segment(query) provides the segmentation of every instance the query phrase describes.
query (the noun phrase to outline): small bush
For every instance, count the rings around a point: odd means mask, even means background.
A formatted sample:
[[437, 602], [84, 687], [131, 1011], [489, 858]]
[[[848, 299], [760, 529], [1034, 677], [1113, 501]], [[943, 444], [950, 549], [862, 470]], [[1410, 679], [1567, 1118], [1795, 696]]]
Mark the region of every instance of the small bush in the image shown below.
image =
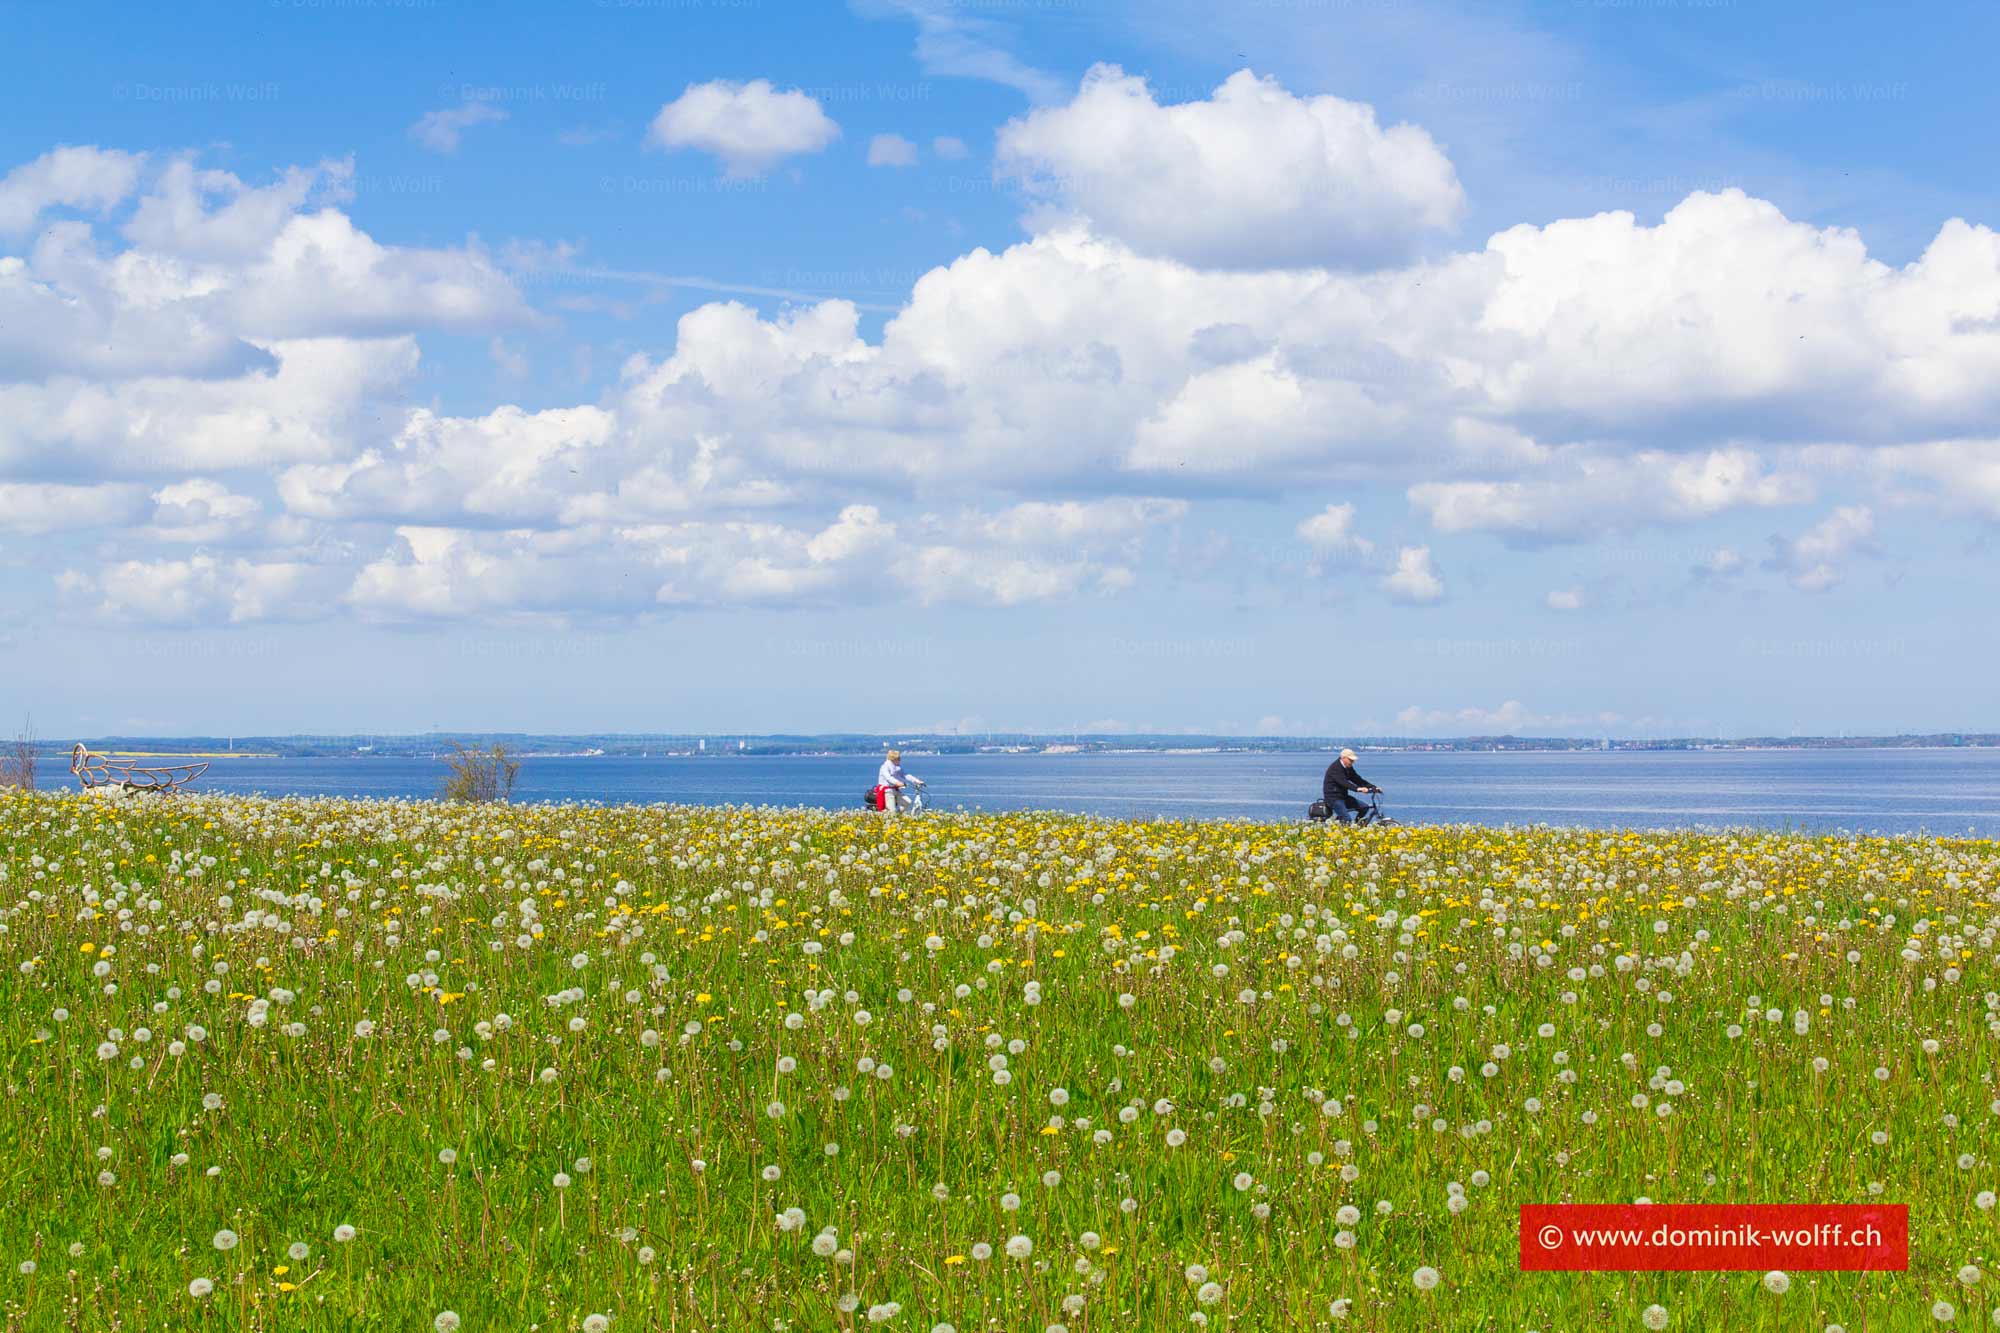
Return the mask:
[[13, 739], [0, 746], [0, 787], [18, 787], [33, 789], [36, 783], [37, 741], [31, 722], [25, 724]]
[[450, 755], [446, 761], [450, 770], [441, 790], [442, 798], [449, 801], [473, 803], [504, 802], [510, 799], [521, 765], [506, 746], [496, 743], [488, 750], [452, 742]]

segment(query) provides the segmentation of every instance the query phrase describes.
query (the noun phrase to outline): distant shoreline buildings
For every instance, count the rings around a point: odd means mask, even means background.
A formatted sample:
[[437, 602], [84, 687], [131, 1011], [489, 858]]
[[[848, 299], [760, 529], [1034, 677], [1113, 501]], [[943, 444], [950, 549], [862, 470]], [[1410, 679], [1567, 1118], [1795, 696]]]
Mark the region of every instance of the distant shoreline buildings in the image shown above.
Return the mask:
[[473, 746], [503, 745], [523, 757], [708, 757], [877, 755], [893, 745], [915, 754], [1325, 753], [1347, 744], [1365, 752], [1447, 753], [1633, 752], [2000, 748], [2000, 732], [1968, 732], [1875, 736], [1704, 738], [1595, 738], [1488, 736], [1448, 738], [1041, 734], [1037, 733], [772, 735], [447, 733], [443, 731], [416, 735], [300, 735], [220, 738], [199, 736], [119, 736], [83, 738], [100, 751], [172, 754], [212, 753], [235, 758], [401, 758], [438, 756], [447, 750], [446, 739]]

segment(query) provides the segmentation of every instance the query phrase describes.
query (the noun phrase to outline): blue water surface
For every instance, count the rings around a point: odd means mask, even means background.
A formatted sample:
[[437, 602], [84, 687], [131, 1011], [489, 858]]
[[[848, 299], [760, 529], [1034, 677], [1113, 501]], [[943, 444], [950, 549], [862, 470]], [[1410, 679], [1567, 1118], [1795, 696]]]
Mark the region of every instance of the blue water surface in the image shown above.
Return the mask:
[[[1389, 752], [1364, 754], [1357, 767], [1387, 790], [1383, 807], [1407, 822], [1615, 827], [1753, 826], [1877, 832], [2000, 833], [2000, 749], [1486, 753], [1482, 752]], [[1053, 810], [1130, 817], [1294, 819], [1316, 795], [1329, 756], [1313, 754], [1177, 753], [1043, 754], [908, 755], [906, 767], [927, 780], [940, 808]], [[522, 762], [516, 800], [807, 806], [857, 809], [873, 779], [874, 763], [851, 756], [714, 755], [699, 757], [529, 757]], [[446, 770], [438, 759], [357, 757], [215, 760], [195, 789], [278, 795], [424, 797], [436, 795]], [[60, 764], [43, 766], [43, 786], [57, 787], [74, 782]]]

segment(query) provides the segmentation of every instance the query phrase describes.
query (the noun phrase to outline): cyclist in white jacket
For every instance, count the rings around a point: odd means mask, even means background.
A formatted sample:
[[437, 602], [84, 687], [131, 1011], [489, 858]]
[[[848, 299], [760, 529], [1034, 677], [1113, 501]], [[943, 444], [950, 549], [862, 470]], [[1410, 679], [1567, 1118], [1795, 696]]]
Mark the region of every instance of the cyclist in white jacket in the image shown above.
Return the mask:
[[903, 793], [908, 786], [923, 786], [922, 780], [904, 772], [901, 763], [901, 751], [891, 749], [878, 771], [878, 785], [885, 788], [884, 812], [890, 814], [900, 814], [907, 805], [908, 799]]

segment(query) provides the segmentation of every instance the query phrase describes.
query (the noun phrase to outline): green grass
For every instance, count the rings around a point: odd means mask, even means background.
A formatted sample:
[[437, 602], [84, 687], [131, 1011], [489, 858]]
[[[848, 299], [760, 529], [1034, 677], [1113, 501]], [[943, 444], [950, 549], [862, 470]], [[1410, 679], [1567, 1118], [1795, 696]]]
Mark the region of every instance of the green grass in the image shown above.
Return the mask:
[[[1993, 1265], [1995, 1087], [1998, 846], [1991, 842], [1448, 828], [1369, 831], [1022, 816], [876, 817], [785, 812], [0, 795], [0, 1051], [0, 1293], [9, 1329], [428, 1329], [448, 1309], [474, 1330], [672, 1329], [856, 1329], [891, 1302], [890, 1329], [1220, 1329], [1634, 1329], [1656, 1301], [1678, 1329], [1925, 1329], [1942, 1298], [1964, 1328], [1992, 1318], [1991, 1280], [1962, 1286], [1960, 1268]], [[1897, 1202], [1911, 1206], [1908, 1274], [1797, 1274], [1781, 1298], [1754, 1274], [1520, 1274], [1516, 1207], [1531, 1202], [1668, 1202]]]

